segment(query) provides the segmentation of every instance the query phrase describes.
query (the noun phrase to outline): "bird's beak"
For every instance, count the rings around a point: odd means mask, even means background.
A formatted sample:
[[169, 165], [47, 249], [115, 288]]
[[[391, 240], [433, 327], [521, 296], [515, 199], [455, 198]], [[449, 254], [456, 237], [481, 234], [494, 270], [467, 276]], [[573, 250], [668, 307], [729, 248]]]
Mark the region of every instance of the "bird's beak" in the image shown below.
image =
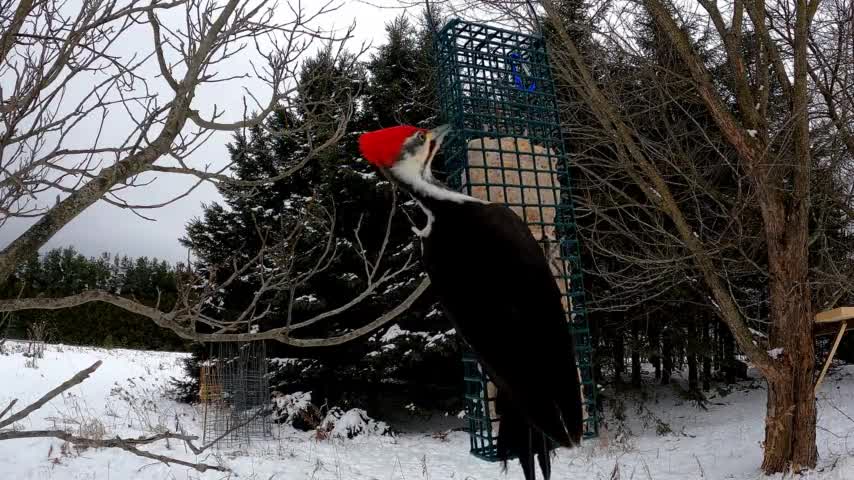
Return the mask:
[[449, 124], [445, 124], [437, 127], [429, 131], [429, 137], [432, 143], [432, 147], [431, 150], [438, 150], [444, 138], [451, 130], [451, 126]]
[[432, 172], [432, 162], [442, 143], [445, 137], [451, 130], [450, 124], [443, 124], [427, 132], [427, 137], [429, 140], [429, 151], [428, 156], [422, 170], [422, 176], [430, 181], [433, 177]]
[[432, 162], [433, 158], [440, 148], [445, 137], [451, 130], [450, 124], [445, 124], [434, 128], [426, 133], [430, 143], [429, 155], [426, 164], [428, 167]]

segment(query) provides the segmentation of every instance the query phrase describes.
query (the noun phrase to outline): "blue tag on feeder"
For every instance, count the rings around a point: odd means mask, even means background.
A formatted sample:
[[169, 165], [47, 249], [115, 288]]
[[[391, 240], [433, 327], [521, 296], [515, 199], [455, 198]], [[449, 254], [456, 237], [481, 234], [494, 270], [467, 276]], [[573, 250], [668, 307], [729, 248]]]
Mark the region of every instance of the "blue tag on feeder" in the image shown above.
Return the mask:
[[510, 63], [515, 85], [520, 90], [532, 92], [536, 89], [536, 82], [531, 82], [530, 86], [526, 88], [519, 71], [520, 66], [522, 71], [526, 76], [530, 76], [530, 71], [527, 65], [522, 60], [521, 56], [517, 53], [511, 53], [510, 58], [512, 59]]

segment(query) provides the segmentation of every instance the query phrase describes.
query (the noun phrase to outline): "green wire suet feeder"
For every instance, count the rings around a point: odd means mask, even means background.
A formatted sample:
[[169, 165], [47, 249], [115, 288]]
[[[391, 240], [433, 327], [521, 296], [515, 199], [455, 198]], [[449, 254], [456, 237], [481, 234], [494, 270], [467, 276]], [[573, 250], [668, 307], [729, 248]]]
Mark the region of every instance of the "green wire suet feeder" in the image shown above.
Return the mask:
[[[449, 186], [476, 197], [506, 204], [522, 217], [543, 247], [564, 298], [568, 324], [574, 336], [585, 409], [584, 436], [588, 438], [597, 436], [596, 389], [592, 374], [590, 330], [588, 324], [571, 191], [568, 159], [565, 153], [555, 89], [543, 37], [455, 19], [446, 24], [435, 36], [439, 75], [439, 98], [444, 120], [454, 128], [444, 145], [446, 180]], [[473, 355], [467, 352], [463, 357], [466, 413], [470, 429], [471, 453], [486, 460], [497, 460], [496, 439], [500, 432], [500, 420], [494, 410], [495, 389]]]

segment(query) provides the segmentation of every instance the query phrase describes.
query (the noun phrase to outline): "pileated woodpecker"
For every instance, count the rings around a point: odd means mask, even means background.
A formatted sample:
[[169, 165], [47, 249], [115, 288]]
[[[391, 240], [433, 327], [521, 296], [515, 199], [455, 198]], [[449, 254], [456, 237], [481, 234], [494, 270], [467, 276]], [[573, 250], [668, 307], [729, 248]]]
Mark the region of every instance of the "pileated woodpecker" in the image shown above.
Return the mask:
[[431, 168], [433, 159], [450, 129], [447, 125], [428, 130], [407, 126], [398, 126], [362, 134], [359, 139], [360, 150], [366, 160], [389, 175], [400, 187], [411, 194], [426, 214], [427, 226], [412, 229], [421, 238], [423, 263], [443, 308], [461, 336], [474, 352], [498, 389], [496, 406], [500, 419], [497, 450], [504, 463], [515, 455], [520, 461], [526, 480], [535, 480], [535, 454], [545, 479], [549, 480], [551, 468], [550, 457], [555, 444], [571, 448], [580, 442], [583, 416], [573, 343], [561, 301], [561, 296], [543, 251], [523, 220], [505, 205], [490, 203], [450, 190], [433, 178]]

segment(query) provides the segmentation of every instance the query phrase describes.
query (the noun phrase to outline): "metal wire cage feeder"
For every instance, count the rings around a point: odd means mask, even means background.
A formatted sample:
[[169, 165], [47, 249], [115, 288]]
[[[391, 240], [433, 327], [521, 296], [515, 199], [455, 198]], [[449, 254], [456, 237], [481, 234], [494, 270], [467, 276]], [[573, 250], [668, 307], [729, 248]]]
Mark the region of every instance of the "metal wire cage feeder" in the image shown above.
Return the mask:
[[[585, 412], [584, 437], [589, 438], [598, 435], [595, 393], [591, 360], [592, 352], [571, 190], [568, 159], [565, 153], [556, 95], [544, 39], [538, 35], [531, 35], [456, 19], [446, 24], [435, 36], [439, 75], [439, 97], [444, 120], [452, 126], [452, 131], [445, 143], [445, 169], [448, 185], [478, 198], [506, 204], [524, 219], [543, 248], [561, 292], [570, 330], [574, 338]], [[496, 442], [501, 422], [494, 409], [495, 388], [473, 354], [468, 352], [463, 356], [466, 412], [470, 430], [471, 454], [487, 460], [496, 460]]]
[[210, 358], [203, 362], [200, 369], [200, 400], [203, 405], [203, 443], [214, 442], [216, 447], [242, 447], [271, 436], [273, 431], [268, 421], [271, 405], [265, 343], [261, 342], [227, 342], [210, 344]]

